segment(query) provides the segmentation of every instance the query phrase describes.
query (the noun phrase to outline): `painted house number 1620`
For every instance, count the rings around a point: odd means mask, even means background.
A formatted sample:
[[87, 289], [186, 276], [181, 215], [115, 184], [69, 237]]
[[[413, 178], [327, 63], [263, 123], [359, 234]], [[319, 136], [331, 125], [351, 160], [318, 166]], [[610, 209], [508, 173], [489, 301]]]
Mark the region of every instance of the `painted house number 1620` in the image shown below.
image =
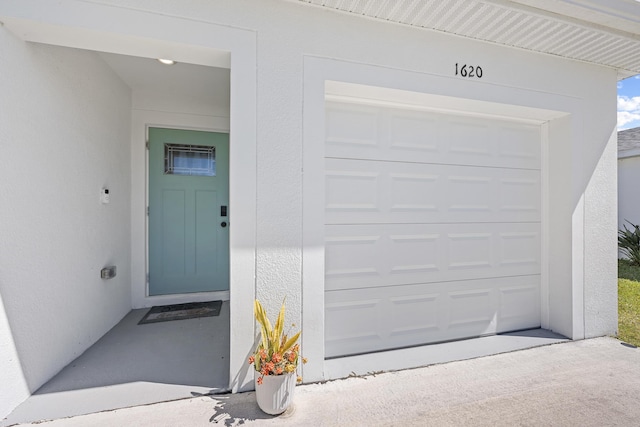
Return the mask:
[[466, 65], [468, 64], [459, 65], [459, 63], [455, 63], [455, 75], [458, 76], [470, 78], [482, 78], [483, 72], [482, 68], [480, 66]]

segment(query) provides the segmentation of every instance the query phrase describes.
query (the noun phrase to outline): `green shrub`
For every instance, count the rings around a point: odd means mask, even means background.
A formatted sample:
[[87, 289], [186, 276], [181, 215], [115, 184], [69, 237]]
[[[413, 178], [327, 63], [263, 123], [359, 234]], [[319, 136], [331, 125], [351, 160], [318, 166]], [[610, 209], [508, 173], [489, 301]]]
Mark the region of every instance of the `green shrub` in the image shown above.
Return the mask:
[[631, 265], [630, 261], [623, 259], [618, 259], [618, 278], [625, 279], [633, 281], [640, 282], [640, 266], [635, 266]]
[[618, 235], [618, 242], [621, 253], [627, 258], [632, 265], [640, 266], [640, 226], [634, 224], [627, 220], [626, 220], [632, 227], [632, 229], [628, 229], [626, 225], [623, 224], [623, 229], [619, 230]]

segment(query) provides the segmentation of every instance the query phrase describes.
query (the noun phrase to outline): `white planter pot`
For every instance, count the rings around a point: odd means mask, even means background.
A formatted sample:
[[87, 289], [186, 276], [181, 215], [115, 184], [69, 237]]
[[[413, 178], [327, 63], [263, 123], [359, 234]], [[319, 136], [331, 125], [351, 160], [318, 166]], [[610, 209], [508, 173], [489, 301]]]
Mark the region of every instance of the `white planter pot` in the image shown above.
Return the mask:
[[258, 405], [262, 411], [268, 414], [273, 415], [281, 414], [289, 407], [292, 402], [297, 377], [295, 372], [287, 374], [274, 376], [268, 375], [263, 376], [262, 384], [258, 384], [257, 379], [261, 376], [256, 371], [255, 378], [255, 383], [256, 397]]

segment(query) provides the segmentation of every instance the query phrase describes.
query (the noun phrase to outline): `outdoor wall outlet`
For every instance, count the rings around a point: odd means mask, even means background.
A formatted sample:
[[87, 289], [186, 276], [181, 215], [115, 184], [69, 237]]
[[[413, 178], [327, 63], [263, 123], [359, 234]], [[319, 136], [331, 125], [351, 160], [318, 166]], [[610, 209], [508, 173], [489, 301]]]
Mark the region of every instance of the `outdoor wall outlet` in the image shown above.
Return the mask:
[[103, 268], [101, 271], [101, 278], [104, 279], [110, 279], [116, 276], [116, 266], [110, 266]]

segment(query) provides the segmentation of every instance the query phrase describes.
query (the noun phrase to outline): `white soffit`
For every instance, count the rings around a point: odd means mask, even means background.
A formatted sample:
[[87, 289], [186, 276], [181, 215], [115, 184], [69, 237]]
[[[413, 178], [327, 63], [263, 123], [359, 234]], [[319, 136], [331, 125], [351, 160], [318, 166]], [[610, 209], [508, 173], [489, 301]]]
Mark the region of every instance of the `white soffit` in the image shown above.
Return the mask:
[[416, 27], [444, 32], [495, 43], [611, 67], [618, 69], [620, 79], [640, 73], [640, 2], [633, 0], [483, 0], [295, 0], [301, 2], [362, 16]]

